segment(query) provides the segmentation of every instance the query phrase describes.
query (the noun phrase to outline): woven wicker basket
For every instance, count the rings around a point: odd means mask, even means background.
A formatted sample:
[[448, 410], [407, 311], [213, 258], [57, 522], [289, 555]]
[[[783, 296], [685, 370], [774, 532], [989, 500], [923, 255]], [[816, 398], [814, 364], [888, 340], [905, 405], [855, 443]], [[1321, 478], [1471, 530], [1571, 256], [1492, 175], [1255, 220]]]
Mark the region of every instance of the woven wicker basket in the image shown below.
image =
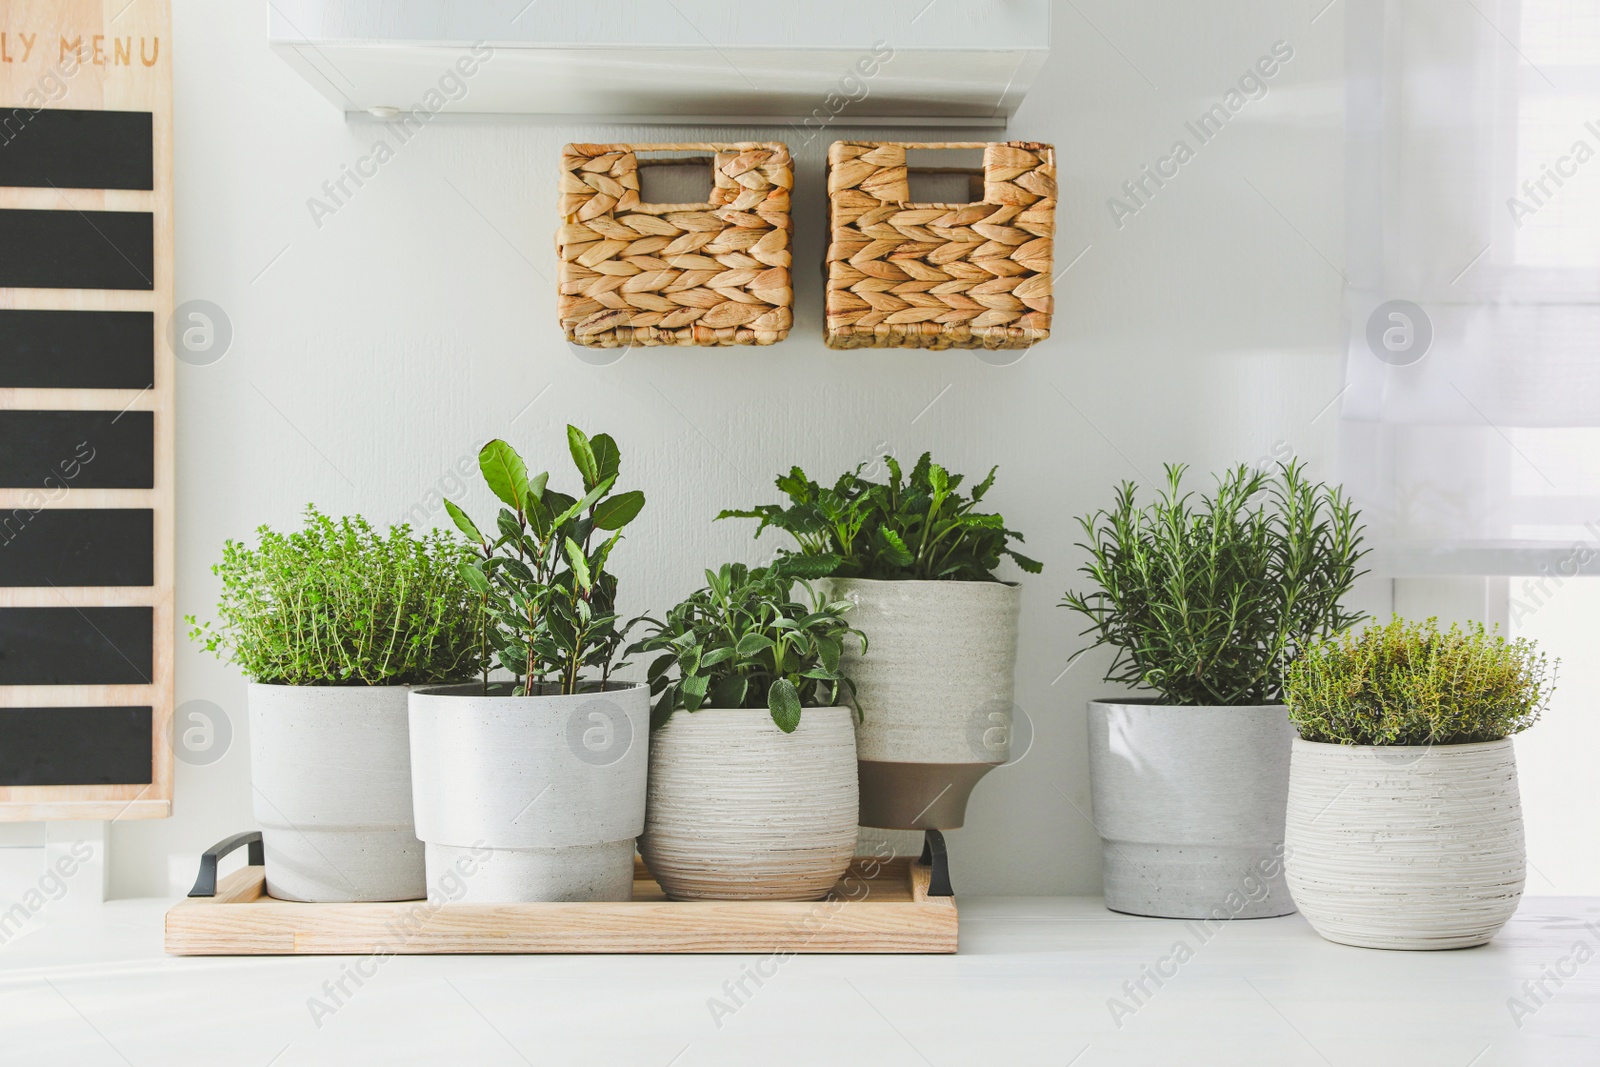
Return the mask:
[[[771, 344], [784, 338], [793, 322], [790, 258], [792, 163], [786, 146], [779, 143], [629, 145], [568, 144], [563, 151], [559, 209], [564, 221], [558, 235], [560, 321], [569, 341], [586, 346]], [[649, 204], [639, 201], [638, 152], [710, 151], [714, 185], [709, 204]], [[682, 164], [682, 159], [670, 159], [651, 162]]]
[[[831, 144], [828, 157], [829, 245], [826, 267], [826, 341], [829, 347], [1023, 348], [1048, 337], [1052, 308], [1052, 252], [1056, 190], [1053, 146], [1035, 143], [895, 143], [842, 141]], [[967, 149], [984, 148], [981, 202], [962, 204], [911, 204], [906, 157], [907, 149]]]

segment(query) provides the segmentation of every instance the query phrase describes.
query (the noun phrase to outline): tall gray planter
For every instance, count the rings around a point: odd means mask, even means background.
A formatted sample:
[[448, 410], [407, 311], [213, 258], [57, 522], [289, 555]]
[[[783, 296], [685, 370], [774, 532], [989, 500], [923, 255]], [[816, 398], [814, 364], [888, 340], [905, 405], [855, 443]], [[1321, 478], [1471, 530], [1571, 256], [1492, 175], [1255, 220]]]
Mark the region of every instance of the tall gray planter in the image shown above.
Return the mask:
[[1284, 842], [1291, 745], [1296, 735], [1283, 705], [1219, 707], [1163, 705], [1136, 701], [1089, 703], [1089, 749], [1094, 822], [1101, 837], [1105, 903], [1111, 910], [1145, 916], [1191, 919], [1257, 918], [1290, 914], [1295, 910], [1284, 879]]
[[263, 837], [267, 889], [270, 896], [297, 901], [348, 902], [417, 899], [424, 895], [423, 849], [414, 832], [407, 718], [407, 687], [250, 685], [248, 690], [253, 807]]
[[980, 778], [1009, 759], [1020, 598], [1018, 585], [998, 582], [938, 581], [889, 581], [836, 577], [821, 584], [829, 597], [854, 604], [847, 621], [868, 636], [868, 654], [861, 656], [855, 640], [848, 641], [840, 670], [854, 682], [862, 717], [856, 728], [862, 826], [899, 829], [956, 828], [962, 826], [970, 793]]
[[479, 683], [414, 690], [410, 699], [411, 743], [417, 835], [425, 842], [429, 895], [456, 901], [492, 903], [535, 901], [624, 901], [632, 899], [634, 843], [644, 826], [649, 738], [649, 690], [643, 685], [616, 683], [606, 689], [571, 695], [510, 696], [510, 685], [494, 685], [487, 696]]

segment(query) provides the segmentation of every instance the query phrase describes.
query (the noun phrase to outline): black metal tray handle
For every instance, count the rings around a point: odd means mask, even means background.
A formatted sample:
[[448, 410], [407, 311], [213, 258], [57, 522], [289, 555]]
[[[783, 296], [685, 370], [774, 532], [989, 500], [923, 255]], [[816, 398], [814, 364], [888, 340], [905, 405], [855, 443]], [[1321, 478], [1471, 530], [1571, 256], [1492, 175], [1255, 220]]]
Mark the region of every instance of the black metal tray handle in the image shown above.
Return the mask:
[[919, 864], [932, 867], [928, 895], [932, 897], [954, 897], [950, 881], [948, 857], [945, 840], [940, 829], [926, 829], [924, 844]]
[[193, 888], [188, 892], [189, 897], [214, 897], [216, 892], [217, 876], [219, 861], [225, 856], [243, 846], [248, 846], [248, 865], [253, 866], [264, 866], [264, 851], [261, 831], [250, 831], [231, 836], [216, 844], [202, 854], [197, 878]]

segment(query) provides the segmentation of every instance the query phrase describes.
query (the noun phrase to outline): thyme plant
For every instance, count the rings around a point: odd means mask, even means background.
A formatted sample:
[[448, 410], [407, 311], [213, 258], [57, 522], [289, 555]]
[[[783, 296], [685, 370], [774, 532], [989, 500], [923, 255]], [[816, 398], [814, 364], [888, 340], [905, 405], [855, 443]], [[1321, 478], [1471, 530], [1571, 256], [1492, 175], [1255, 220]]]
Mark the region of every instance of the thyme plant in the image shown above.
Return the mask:
[[1290, 719], [1306, 741], [1352, 745], [1405, 745], [1460, 744], [1498, 740], [1526, 729], [1539, 719], [1553, 692], [1554, 668], [1528, 639], [1509, 640], [1478, 623], [1441, 632], [1435, 619], [1416, 624], [1396, 617], [1387, 623], [1309, 646], [1286, 671], [1285, 694]]
[[[845, 601], [828, 602], [804, 582], [768, 568], [749, 569], [742, 564], [725, 564], [716, 572], [706, 571], [707, 584], [670, 610], [664, 622], [650, 620], [653, 630], [628, 651], [663, 653], [650, 664], [648, 678], [657, 701], [652, 714], [652, 727], [664, 725], [677, 708], [693, 712], [702, 708], [767, 708], [779, 729], [790, 733], [798, 726], [803, 707], [837, 707], [842, 689], [854, 692], [852, 683], [839, 672], [844, 636], [854, 635], [866, 650], [867, 638], [842, 618], [852, 605]], [[804, 588], [805, 600], [795, 599], [796, 584]]]
[[1041, 564], [1010, 549], [1008, 541], [1022, 542], [1022, 534], [1006, 529], [1001, 515], [980, 513], [975, 509], [995, 481], [997, 467], [966, 496], [959, 492], [965, 476], [951, 474], [924, 452], [907, 478], [896, 458], [884, 456], [891, 480], [883, 484], [860, 477], [864, 464], [841, 476], [832, 487], [822, 487], [796, 466], [774, 484], [789, 497], [789, 505], [766, 504], [744, 510], [723, 510], [717, 518], [758, 518], [757, 537], [770, 526], [789, 532], [800, 548], [781, 551], [776, 568], [805, 579], [835, 576], [890, 580], [996, 581], [993, 572], [1003, 557], [1010, 557], [1024, 572], [1039, 573]]
[[223, 581], [217, 624], [199, 624], [193, 615], [187, 616], [191, 638], [259, 683], [286, 685], [388, 685], [437, 683], [470, 677], [478, 669], [478, 600], [459, 570], [471, 555], [456, 541], [436, 531], [417, 539], [404, 524], [381, 536], [363, 517], [330, 518], [308, 505], [304, 530], [286, 535], [261, 526], [255, 548], [229, 539], [213, 572]]
[[489, 690], [489, 672], [495, 662], [517, 677], [513, 695], [534, 695], [550, 690], [569, 696], [585, 686], [584, 671], [598, 670], [602, 687], [608, 680], [628, 627], [619, 625], [615, 611], [616, 579], [606, 568], [623, 528], [639, 514], [646, 500], [638, 490], [613, 494], [620, 463], [619, 448], [608, 434], [589, 437], [570, 424], [567, 428], [569, 450], [582, 481], [583, 495], [576, 498], [548, 488], [548, 472], [530, 477], [524, 459], [506, 442], [496, 439], [483, 446], [478, 460], [488, 487], [505, 506], [497, 514], [494, 537], [484, 534], [454, 502], [445, 501], [449, 516], [474, 545], [478, 557], [462, 566], [459, 573], [477, 595], [481, 606], [480, 653], [484, 692]]
[[1284, 670], [1303, 649], [1360, 621], [1365, 614], [1344, 609], [1340, 602], [1363, 572], [1356, 569], [1363, 555], [1360, 516], [1340, 488], [1308, 481], [1300, 464], [1291, 462], [1270, 475], [1242, 465], [1218, 477], [1214, 492], [1197, 500], [1182, 489], [1183, 465], [1167, 465], [1167, 485], [1151, 504], [1140, 506], [1134, 483], [1123, 483], [1112, 508], [1079, 518], [1090, 560], [1081, 570], [1094, 585], [1090, 592], [1067, 592], [1061, 605], [1083, 616], [1094, 641], [1085, 649], [1108, 645], [1117, 652], [1105, 680], [1155, 690], [1165, 704], [1226, 706], [1280, 701]]

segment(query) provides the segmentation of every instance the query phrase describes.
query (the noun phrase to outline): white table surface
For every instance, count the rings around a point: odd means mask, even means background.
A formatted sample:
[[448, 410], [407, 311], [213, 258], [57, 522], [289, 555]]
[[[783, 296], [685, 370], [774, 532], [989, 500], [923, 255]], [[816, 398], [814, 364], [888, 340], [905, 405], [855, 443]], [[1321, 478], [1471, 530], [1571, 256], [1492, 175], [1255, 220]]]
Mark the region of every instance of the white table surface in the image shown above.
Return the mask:
[[[163, 900], [116, 901], [76, 914], [56, 914], [0, 947], [0, 1063], [8, 1065], [226, 1065], [248, 1067], [336, 1064], [567, 1065], [682, 1067], [705, 1064], [1074, 1065], [1081, 1067], [1196, 1064], [1334, 1067], [1466, 1067], [1600, 1065], [1600, 898], [1530, 898], [1491, 946], [1463, 951], [1428, 953], [1366, 951], [1323, 942], [1298, 916], [1233, 923], [1204, 944], [1182, 923], [1117, 916], [1087, 898], [975, 898], [961, 901], [961, 953], [953, 956], [794, 957], [729, 1014], [714, 1020], [709, 1004], [756, 956], [550, 956], [394, 957], [332, 1012], [314, 1021], [310, 1003], [353, 957], [173, 958], [162, 953]], [[1116, 1021], [1107, 1003], [1162, 957], [1186, 940], [1194, 954], [1135, 1012]], [[1570, 972], [1559, 986], [1547, 976], [1540, 1004], [1522, 986], [1559, 970]], [[1517, 1022], [1508, 1003], [1513, 997], [1533, 1011]]]

